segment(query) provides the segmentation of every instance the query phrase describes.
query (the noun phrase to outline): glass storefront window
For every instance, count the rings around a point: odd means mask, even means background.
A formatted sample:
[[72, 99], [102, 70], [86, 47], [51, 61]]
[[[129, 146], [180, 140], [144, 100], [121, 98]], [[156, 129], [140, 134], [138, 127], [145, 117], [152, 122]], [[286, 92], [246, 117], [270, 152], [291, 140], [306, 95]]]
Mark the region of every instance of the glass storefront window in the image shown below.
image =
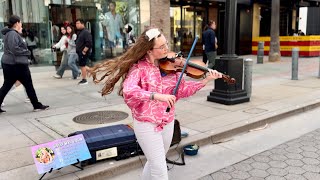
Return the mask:
[[[5, 1], [0, 1], [0, 30], [6, 25], [4, 24], [5, 20], [3, 19], [7, 19], [7, 12], [6, 14], [8, 7], [8, 3]], [[0, 35], [0, 61], [3, 54], [4, 48], [3, 50], [4, 46], [3, 41], [3, 36], [1, 32]], [[0, 69], [1, 67], [1, 62], [0, 64]]]
[[[135, 36], [140, 33], [139, 16], [139, 0], [118, 0], [114, 1], [108, 0], [18, 0], [12, 1], [8, 0], [0, 1], [0, 28], [2, 29], [5, 25], [5, 23], [10, 15], [13, 14], [20, 16], [25, 30], [26, 34], [32, 33], [38, 40], [36, 48], [33, 50], [36, 61], [40, 64], [59, 65], [59, 55], [51, 50], [51, 46], [59, 41], [60, 37], [60, 27], [69, 24], [74, 25], [76, 19], [84, 19], [86, 26], [92, 34], [94, 47], [93, 45], [91, 59], [93, 61], [98, 61], [106, 58], [110, 58], [122, 54], [127, 46], [125, 27], [129, 26], [132, 28], [131, 33]], [[3, 53], [2, 40], [2, 35], [0, 35], [0, 59]], [[112, 9], [115, 9], [115, 14], [113, 13]]]
[[[48, 18], [47, 14], [48, 10], [45, 6], [44, 1], [30, 0], [22, 0], [8, 1], [1, 1], [0, 22], [0, 28], [4, 27], [7, 20], [11, 14], [19, 15], [23, 24], [23, 33], [22, 35], [25, 39], [28, 36], [34, 35], [34, 39], [36, 40], [37, 44], [34, 48], [33, 53], [35, 61], [34, 63], [48, 64], [52, 64], [52, 54], [50, 48], [50, 39], [48, 39]], [[2, 40], [2, 34], [0, 37]]]
[[130, 34], [131, 34], [136, 38], [139, 32], [139, 26], [138, 21], [139, 17], [137, 1], [135, 0], [120, 0], [116, 1], [106, 0], [101, 2], [101, 7], [98, 12], [98, 17], [99, 33], [100, 40], [98, 44], [96, 44], [96, 49], [101, 49], [101, 55], [107, 57], [113, 57], [123, 53], [129, 44], [129, 40], [128, 34], [125, 29], [125, 27], [129, 28], [129, 25], [131, 30]]
[[[115, 57], [123, 53], [127, 47], [127, 43], [125, 29], [125, 24], [131, 26], [133, 35], [139, 32], [139, 28], [138, 19], [139, 19], [138, 4], [136, 0], [120, 0], [116, 1], [104, 0], [93, 0], [89, 1], [78, 1], [68, 4], [50, 4], [49, 7], [50, 20], [53, 27], [57, 29], [64, 24], [75, 22], [75, 20], [81, 18], [85, 20], [86, 26], [91, 32], [93, 39], [94, 46], [91, 58], [94, 62], [102, 59]], [[59, 36], [58, 33], [53, 35], [53, 42], [55, 42]]]
[[197, 42], [196, 46], [193, 52], [193, 55], [202, 55], [202, 34], [204, 26], [206, 21], [205, 16], [206, 18], [206, 11], [205, 7], [197, 6], [184, 5], [180, 6], [176, 5], [170, 7], [171, 26], [171, 33], [172, 35], [171, 44], [173, 44], [173, 50], [177, 52], [181, 51], [185, 54], [189, 53], [193, 42], [196, 36], [200, 37]]
[[181, 20], [181, 8], [179, 7], [170, 7], [170, 12], [171, 30], [171, 44], [173, 44], [173, 48], [172, 50], [179, 53], [181, 44], [182, 37], [183, 33], [182, 35]]

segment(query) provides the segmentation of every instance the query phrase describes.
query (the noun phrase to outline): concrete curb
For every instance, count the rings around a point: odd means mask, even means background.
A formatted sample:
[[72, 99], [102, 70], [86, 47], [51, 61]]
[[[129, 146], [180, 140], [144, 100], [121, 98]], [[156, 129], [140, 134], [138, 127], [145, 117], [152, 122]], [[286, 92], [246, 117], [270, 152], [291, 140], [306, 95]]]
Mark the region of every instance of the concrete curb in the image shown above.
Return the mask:
[[[316, 102], [306, 103], [298, 107], [291, 107], [267, 114], [254, 118], [250, 119], [250, 122], [243, 125], [239, 124], [238, 125], [228, 126], [227, 130], [225, 129], [219, 132], [209, 134], [209, 132], [202, 133], [183, 139], [177, 147], [175, 146], [171, 147], [168, 153], [168, 156], [177, 155], [177, 150], [181, 152], [182, 147], [189, 144], [196, 144], [200, 146], [211, 144], [217, 144], [223, 141], [220, 140], [226, 139], [239, 134], [244, 133], [256, 128], [278, 121], [282, 119], [302, 113], [316, 108], [320, 106], [320, 98], [314, 101]], [[119, 163], [109, 168], [106, 168], [106, 163], [99, 163], [88, 167], [83, 171], [74, 172], [79, 179], [90, 180], [94, 179], [95, 180], [110, 178], [129, 171], [136, 168], [142, 167], [141, 161], [145, 162], [145, 156], [141, 156], [139, 157], [132, 157], [126, 160], [118, 161]], [[98, 168], [95, 166], [102, 166]]]

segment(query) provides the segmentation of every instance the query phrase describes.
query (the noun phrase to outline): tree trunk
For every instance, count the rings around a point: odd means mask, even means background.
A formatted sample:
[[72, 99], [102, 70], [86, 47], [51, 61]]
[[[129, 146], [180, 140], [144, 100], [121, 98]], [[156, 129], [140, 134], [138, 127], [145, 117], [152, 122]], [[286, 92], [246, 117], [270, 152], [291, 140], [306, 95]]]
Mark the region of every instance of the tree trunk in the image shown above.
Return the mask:
[[281, 56], [280, 51], [279, 31], [279, 27], [280, 23], [279, 24], [280, 10], [280, 0], [272, 0], [272, 4], [271, 21], [271, 25], [270, 34], [271, 38], [270, 42], [269, 59], [270, 62], [280, 61]]

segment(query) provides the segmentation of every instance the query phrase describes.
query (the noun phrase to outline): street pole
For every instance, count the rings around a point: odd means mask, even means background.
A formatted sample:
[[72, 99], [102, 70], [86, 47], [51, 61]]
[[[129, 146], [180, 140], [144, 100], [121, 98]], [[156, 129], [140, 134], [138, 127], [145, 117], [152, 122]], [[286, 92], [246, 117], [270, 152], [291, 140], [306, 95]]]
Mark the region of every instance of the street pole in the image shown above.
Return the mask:
[[232, 85], [228, 84], [221, 79], [215, 80], [215, 87], [210, 93], [207, 97], [208, 101], [219, 103], [227, 105], [231, 105], [246, 102], [248, 102], [250, 98], [248, 97], [246, 92], [243, 88], [243, 59], [238, 57], [235, 53], [236, 28], [237, 0], [226, 0], [225, 23], [224, 21], [225, 26], [224, 33], [225, 31], [224, 39], [225, 37], [224, 46], [225, 54], [222, 55], [221, 58], [216, 60], [215, 69], [218, 71], [228, 75], [236, 80], [236, 83]]

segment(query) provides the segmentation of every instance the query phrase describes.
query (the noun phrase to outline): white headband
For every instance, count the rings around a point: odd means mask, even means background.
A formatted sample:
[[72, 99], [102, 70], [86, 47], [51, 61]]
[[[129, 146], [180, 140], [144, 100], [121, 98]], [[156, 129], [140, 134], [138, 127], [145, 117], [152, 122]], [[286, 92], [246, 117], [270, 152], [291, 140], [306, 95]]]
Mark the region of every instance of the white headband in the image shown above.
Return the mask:
[[162, 33], [156, 28], [155, 28], [148, 30], [146, 33], [147, 37], [148, 35], [149, 40], [148, 41], [152, 40], [152, 39], [157, 37]]

